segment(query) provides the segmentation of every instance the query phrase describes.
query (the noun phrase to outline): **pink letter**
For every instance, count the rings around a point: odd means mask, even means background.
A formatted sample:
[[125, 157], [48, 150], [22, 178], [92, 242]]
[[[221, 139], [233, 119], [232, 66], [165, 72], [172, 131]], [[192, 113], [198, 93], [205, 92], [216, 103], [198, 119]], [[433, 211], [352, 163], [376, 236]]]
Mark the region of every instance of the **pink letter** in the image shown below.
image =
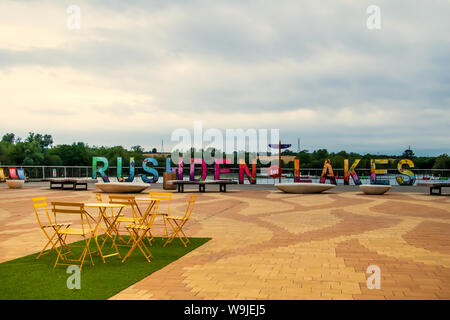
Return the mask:
[[231, 163], [231, 159], [216, 159], [215, 162], [215, 166], [214, 179], [216, 180], [220, 180], [220, 173], [229, 173], [230, 171], [230, 169], [224, 168], [220, 168], [219, 165], [222, 164]]
[[203, 159], [199, 158], [191, 158], [190, 171], [190, 181], [198, 181], [198, 179], [195, 179], [194, 174], [195, 176], [195, 164], [202, 164], [202, 172], [201, 181], [202, 181], [206, 180], [207, 172], [207, 168], [206, 163]]
[[252, 171], [251, 175], [250, 172], [246, 164], [244, 159], [240, 159], [239, 162], [239, 184], [244, 184], [243, 177], [244, 170], [246, 174], [248, 179], [251, 184], [256, 184], [256, 161], [257, 160], [253, 159], [252, 164]]

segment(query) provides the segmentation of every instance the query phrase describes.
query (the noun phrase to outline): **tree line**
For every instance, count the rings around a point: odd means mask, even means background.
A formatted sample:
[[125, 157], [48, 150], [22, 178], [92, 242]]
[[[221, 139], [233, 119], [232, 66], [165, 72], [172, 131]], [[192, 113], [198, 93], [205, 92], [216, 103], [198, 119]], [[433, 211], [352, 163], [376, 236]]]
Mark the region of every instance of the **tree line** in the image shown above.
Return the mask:
[[5, 165], [34, 165], [38, 166], [42, 165], [49, 166], [88, 166], [92, 165], [92, 156], [103, 156], [112, 161], [120, 157], [127, 159], [134, 157], [137, 163], [142, 163], [144, 151], [141, 146], [133, 146], [129, 151], [121, 146], [107, 147], [103, 146], [99, 147], [95, 146], [90, 147], [87, 143], [81, 142], [75, 142], [71, 144], [62, 144], [53, 146], [53, 139], [51, 135], [45, 134], [37, 134], [30, 132], [26, 139], [16, 138], [15, 133], [8, 133], [3, 136], [0, 142], [0, 164]]
[[[4, 134], [0, 142], [0, 165], [59, 166], [91, 166], [93, 156], [105, 156], [113, 167], [118, 156], [122, 158], [126, 167], [130, 157], [134, 157], [138, 167], [145, 158], [144, 154], [148, 153], [139, 145], [133, 146], [129, 150], [121, 146], [108, 147], [104, 146], [91, 146], [83, 142], [76, 142], [68, 144], [53, 145], [53, 139], [51, 135], [30, 132], [24, 140], [11, 133]], [[358, 168], [370, 168], [370, 159], [381, 159], [385, 158], [402, 159], [412, 159], [416, 169], [450, 169], [450, 158], [446, 153], [436, 157], [416, 157], [412, 149], [407, 149], [400, 155], [358, 154], [360, 153], [342, 151], [338, 152], [329, 152], [325, 149], [319, 149], [314, 151], [303, 150], [299, 153], [288, 150], [284, 151], [282, 155], [292, 155], [299, 159], [301, 168], [322, 168], [325, 159], [329, 159], [334, 168], [343, 168], [345, 159], [349, 159], [351, 165], [355, 159], [361, 159]], [[165, 157], [155, 157], [161, 167], [165, 165]], [[283, 167], [294, 167], [294, 162], [283, 163]], [[395, 170], [397, 163], [390, 163], [387, 167]], [[154, 147], [151, 152], [154, 153], [158, 150]], [[248, 152], [245, 157], [248, 159]]]
[[[333, 167], [338, 168], [344, 168], [344, 159], [349, 159], [349, 165], [351, 165], [355, 159], [361, 159], [358, 165], [358, 168], [370, 168], [370, 159], [393, 159], [397, 160], [404, 159], [409, 159], [413, 161], [416, 169], [450, 169], [450, 157], [445, 153], [436, 157], [416, 157], [412, 149], [407, 149], [402, 154], [397, 155], [363, 154], [352, 152], [341, 151], [336, 153], [334, 152], [329, 153], [326, 149], [321, 149], [311, 152], [303, 150], [299, 153], [295, 153], [291, 151], [287, 151], [283, 152], [283, 155], [295, 155], [298, 160], [299, 158], [301, 168], [323, 168], [324, 160], [329, 158]], [[393, 161], [387, 165], [383, 165], [384, 168], [393, 169], [397, 168], [397, 161]], [[293, 163], [289, 164], [286, 164], [286, 167], [293, 167]]]

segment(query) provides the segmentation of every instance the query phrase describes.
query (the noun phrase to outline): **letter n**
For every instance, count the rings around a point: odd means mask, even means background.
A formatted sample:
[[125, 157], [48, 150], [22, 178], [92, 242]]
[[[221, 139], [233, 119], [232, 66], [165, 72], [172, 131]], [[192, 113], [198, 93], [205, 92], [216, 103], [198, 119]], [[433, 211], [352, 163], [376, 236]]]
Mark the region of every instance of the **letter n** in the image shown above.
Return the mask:
[[239, 184], [244, 184], [244, 178], [243, 180], [244, 173], [244, 171], [251, 185], [252, 184], [256, 184], [256, 159], [252, 159], [252, 171], [251, 175], [250, 172], [244, 159], [240, 159], [239, 162]]

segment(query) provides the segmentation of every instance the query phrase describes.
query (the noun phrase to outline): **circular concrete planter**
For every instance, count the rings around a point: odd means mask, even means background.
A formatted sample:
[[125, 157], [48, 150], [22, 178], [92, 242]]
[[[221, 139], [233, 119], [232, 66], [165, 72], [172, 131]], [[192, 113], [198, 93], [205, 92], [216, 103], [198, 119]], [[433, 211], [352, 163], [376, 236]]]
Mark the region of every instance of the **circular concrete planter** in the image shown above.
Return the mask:
[[370, 195], [381, 195], [387, 192], [391, 189], [391, 186], [389, 185], [360, 185], [359, 187], [365, 194]]
[[332, 184], [312, 183], [283, 183], [279, 184], [275, 184], [275, 187], [284, 192], [289, 193], [303, 194], [314, 193], [320, 193], [327, 190], [331, 189], [335, 187], [336, 186]]
[[149, 184], [143, 184], [124, 182], [112, 182], [108, 183], [95, 183], [96, 187], [106, 193], [139, 193], [148, 188], [149, 188]]
[[9, 188], [17, 189], [22, 188], [23, 188], [24, 184], [24, 180], [6, 180], [6, 182]]

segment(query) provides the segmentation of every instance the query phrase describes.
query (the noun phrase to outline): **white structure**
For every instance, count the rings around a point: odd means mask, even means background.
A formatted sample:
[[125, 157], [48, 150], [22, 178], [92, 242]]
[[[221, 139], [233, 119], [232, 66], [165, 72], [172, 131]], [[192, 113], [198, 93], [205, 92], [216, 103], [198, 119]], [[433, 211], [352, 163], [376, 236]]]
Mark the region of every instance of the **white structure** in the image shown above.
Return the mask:
[[108, 183], [95, 183], [96, 187], [106, 193], [139, 193], [148, 188], [149, 188], [149, 184], [144, 184], [125, 182], [112, 182]]
[[362, 191], [366, 194], [371, 195], [380, 195], [385, 193], [391, 189], [391, 186], [389, 185], [372, 185], [369, 184], [365, 185], [361, 185], [359, 186]]
[[275, 187], [284, 192], [289, 193], [303, 194], [310, 193], [320, 193], [327, 190], [331, 189], [335, 187], [336, 186], [332, 184], [312, 183], [278, 183], [280, 184], [275, 184]]
[[17, 189], [19, 188], [23, 188], [24, 184], [24, 180], [6, 180], [6, 182], [9, 188]]

